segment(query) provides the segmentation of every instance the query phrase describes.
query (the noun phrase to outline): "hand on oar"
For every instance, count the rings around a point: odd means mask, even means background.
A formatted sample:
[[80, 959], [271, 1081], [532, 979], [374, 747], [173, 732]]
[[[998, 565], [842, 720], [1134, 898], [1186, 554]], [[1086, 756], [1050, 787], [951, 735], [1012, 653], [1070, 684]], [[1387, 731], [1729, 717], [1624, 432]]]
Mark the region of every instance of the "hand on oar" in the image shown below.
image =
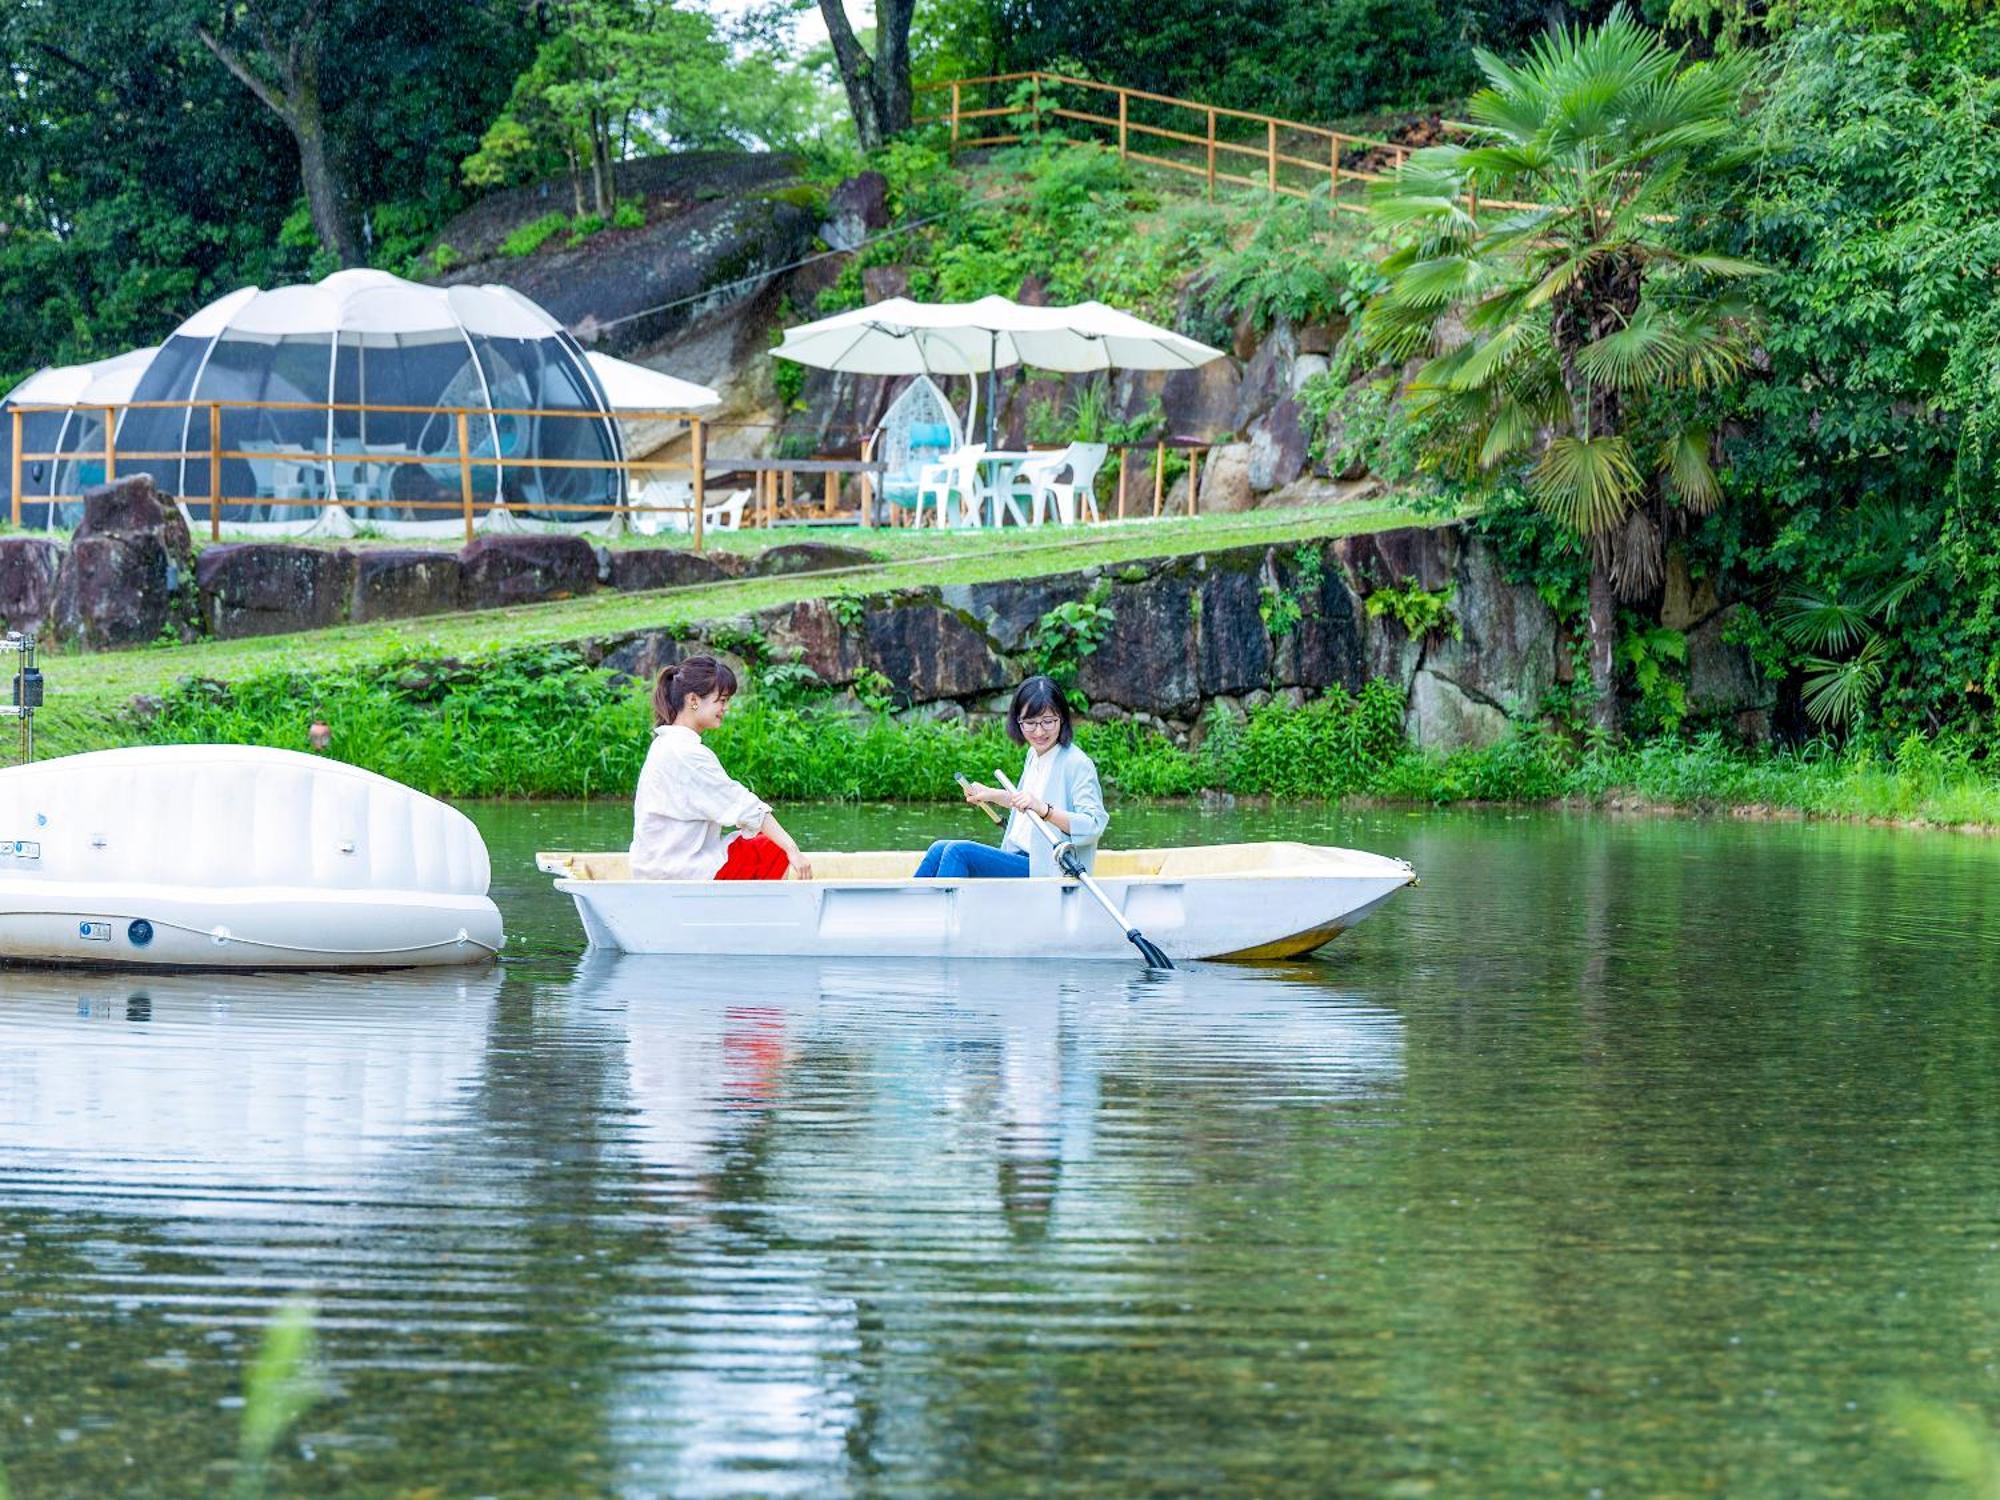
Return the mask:
[[960, 786], [967, 802], [980, 808], [993, 823], [998, 824], [1003, 821], [1000, 815], [986, 798], [992, 790], [978, 783], [970, 781], [963, 773], [955, 773], [955, 780]]
[[[1075, 857], [1072, 844], [1030, 807], [1021, 810], [1050, 844], [1058, 867], [1082, 884], [1125, 933], [1149, 967], [1170, 970], [1175, 966], [1164, 952], [1131, 923]], [[1005, 773], [996, 769], [996, 778], [1011, 796], [1018, 791]]]

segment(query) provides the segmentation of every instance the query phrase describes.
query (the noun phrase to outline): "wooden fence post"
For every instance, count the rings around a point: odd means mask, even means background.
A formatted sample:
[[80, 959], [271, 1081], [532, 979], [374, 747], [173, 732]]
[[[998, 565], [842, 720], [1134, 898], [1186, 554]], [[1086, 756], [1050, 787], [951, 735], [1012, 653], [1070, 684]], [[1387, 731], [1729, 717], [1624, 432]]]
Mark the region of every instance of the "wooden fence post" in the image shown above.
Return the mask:
[[1034, 122], [1035, 135], [1038, 142], [1042, 139], [1043, 130], [1041, 90], [1041, 74], [1037, 72], [1032, 75], [1032, 115]]
[[456, 413], [456, 427], [461, 501], [465, 542], [469, 545], [474, 539], [473, 485], [470, 448], [468, 411], [460, 408]]
[[23, 476], [22, 446], [23, 440], [23, 414], [18, 407], [10, 409], [11, 431], [11, 524], [18, 529], [22, 522], [22, 498], [21, 491]]
[[105, 427], [104, 438], [105, 480], [107, 485], [116, 480], [115, 442], [115, 410], [106, 406], [103, 410]]
[[950, 134], [951, 146], [955, 152], [960, 136], [961, 100], [961, 83], [955, 79], [951, 85], [951, 103]]
[[1128, 145], [1128, 108], [1129, 96], [1125, 90], [1121, 88], [1118, 93], [1118, 153], [1121, 161], [1126, 160]]
[[1340, 183], [1340, 137], [1337, 133], [1330, 136], [1330, 200], [1337, 214]]
[[1193, 518], [1197, 513], [1197, 502], [1199, 487], [1201, 458], [1206, 449], [1200, 448], [1191, 448], [1189, 455], [1189, 484], [1187, 510], [1187, 515]]
[[693, 548], [698, 554], [703, 550], [704, 542], [705, 486], [705, 445], [703, 421], [699, 417], [691, 419], [691, 464], [692, 468], [691, 495]]
[[222, 494], [222, 423], [219, 403], [211, 403], [209, 416], [210, 442], [209, 498], [210, 540], [220, 541], [220, 513]]
[[1267, 119], [1267, 186], [1270, 193], [1276, 194], [1278, 161], [1277, 144], [1277, 126], [1275, 120]]
[[822, 514], [829, 517], [836, 515], [838, 496], [838, 476], [829, 469], [823, 476], [823, 501]]
[[1156, 443], [1156, 454], [1153, 501], [1153, 515], [1156, 519], [1162, 514], [1164, 495], [1164, 462], [1165, 444], [1163, 439]]
[[1211, 202], [1214, 197], [1216, 172], [1216, 111], [1211, 107], [1207, 112], [1206, 156], [1206, 191], [1207, 197]]
[[1119, 452], [1118, 485], [1117, 518], [1121, 520], [1125, 519], [1127, 510], [1126, 486], [1129, 452], [1129, 448], [1121, 446]]
[[[859, 491], [861, 506], [861, 524], [864, 529], [873, 529], [873, 473], [865, 469], [859, 474]], [[871, 462], [876, 436], [872, 433], [861, 444], [861, 457], [864, 464]]]

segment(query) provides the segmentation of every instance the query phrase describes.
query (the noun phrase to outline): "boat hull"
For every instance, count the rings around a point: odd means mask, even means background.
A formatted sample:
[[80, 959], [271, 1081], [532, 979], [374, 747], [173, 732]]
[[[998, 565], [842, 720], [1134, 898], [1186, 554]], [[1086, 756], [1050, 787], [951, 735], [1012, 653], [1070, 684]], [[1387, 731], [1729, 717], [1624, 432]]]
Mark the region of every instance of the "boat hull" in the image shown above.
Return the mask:
[[[1128, 960], [1133, 952], [1123, 933], [1081, 885], [1062, 879], [984, 880], [640, 881], [568, 878], [555, 884], [574, 899], [590, 946], [633, 953], [1009, 958], [1052, 955]], [[1098, 883], [1136, 926], [1175, 959], [1280, 959], [1310, 953], [1370, 914], [1415, 876], [1400, 860], [1343, 851], [1342, 867], [1309, 873], [1104, 877]]]
[[178, 969], [402, 968], [475, 963], [489, 960], [503, 942], [501, 916], [488, 897], [421, 892], [210, 888], [197, 893], [153, 884], [87, 886], [0, 879], [0, 962]]

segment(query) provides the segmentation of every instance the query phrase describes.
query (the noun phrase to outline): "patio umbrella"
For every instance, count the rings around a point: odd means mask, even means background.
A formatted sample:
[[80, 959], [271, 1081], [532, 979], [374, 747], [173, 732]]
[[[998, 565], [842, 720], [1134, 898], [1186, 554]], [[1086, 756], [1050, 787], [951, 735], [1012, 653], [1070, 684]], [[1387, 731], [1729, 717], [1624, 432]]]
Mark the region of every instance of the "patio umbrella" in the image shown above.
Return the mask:
[[1022, 364], [1059, 372], [1123, 369], [1186, 369], [1223, 356], [1221, 351], [1093, 300], [1065, 307], [1031, 307], [1003, 297], [991, 296], [967, 303], [922, 303], [898, 297], [787, 330], [774, 355], [817, 367], [859, 374], [986, 374], [988, 378], [987, 443], [993, 442], [995, 371]]

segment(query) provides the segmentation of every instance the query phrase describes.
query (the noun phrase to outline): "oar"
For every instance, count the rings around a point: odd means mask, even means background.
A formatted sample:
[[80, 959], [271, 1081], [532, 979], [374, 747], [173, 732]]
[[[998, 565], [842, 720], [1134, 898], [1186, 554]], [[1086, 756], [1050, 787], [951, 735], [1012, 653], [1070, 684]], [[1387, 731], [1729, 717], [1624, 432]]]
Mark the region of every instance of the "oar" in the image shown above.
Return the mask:
[[[1148, 967], [1172, 971], [1174, 965], [1165, 953], [1128, 920], [1076, 858], [1071, 843], [1033, 811], [1024, 809], [1024, 813], [1050, 844], [1058, 867], [1085, 887], [1123, 931], [1126, 937], [1137, 949]], [[995, 774], [1000, 785], [1011, 793], [1016, 787], [1004, 773], [996, 769]]]
[[[997, 825], [1002, 823], [1002, 818], [990, 804], [983, 802], [976, 804], [989, 820]], [[969, 778], [962, 773], [954, 773], [954, 779], [963, 789], [971, 785]]]

